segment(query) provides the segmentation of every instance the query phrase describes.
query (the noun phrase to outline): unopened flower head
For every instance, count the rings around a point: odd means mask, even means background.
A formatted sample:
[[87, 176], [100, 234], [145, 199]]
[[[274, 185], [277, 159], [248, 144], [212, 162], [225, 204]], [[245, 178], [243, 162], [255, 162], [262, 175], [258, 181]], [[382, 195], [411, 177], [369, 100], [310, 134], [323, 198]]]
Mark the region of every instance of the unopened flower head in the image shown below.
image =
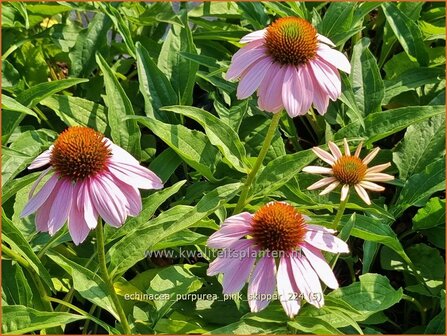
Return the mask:
[[296, 17], [286, 17], [278, 19], [265, 29], [253, 32], [242, 38], [240, 42], [247, 44], [234, 55], [226, 77], [229, 81], [240, 77], [240, 82], [237, 89], [237, 99], [247, 98], [257, 91], [259, 108], [266, 111], [276, 113], [284, 108], [291, 117], [306, 114], [312, 103], [320, 114], [325, 114], [330, 99], [334, 101], [341, 95], [341, 80], [337, 69], [349, 73], [351, 69], [348, 59], [340, 52], [334, 49], [335, 45], [327, 38], [317, 33], [316, 29], [306, 20]]
[[331, 175], [318, 181], [307, 188], [309, 190], [320, 189], [318, 188], [326, 187], [320, 194], [321, 196], [332, 191], [341, 184], [341, 201], [345, 200], [351, 187], [355, 189], [357, 193], [366, 204], [370, 205], [371, 201], [366, 190], [377, 191], [383, 191], [385, 188], [373, 182], [386, 182], [394, 179], [394, 176], [381, 172], [392, 165], [389, 163], [382, 164], [371, 167], [366, 166], [375, 158], [380, 149], [378, 147], [374, 149], [363, 159], [358, 158], [363, 144], [359, 145], [352, 156], [346, 139], [344, 139], [344, 155], [335, 143], [331, 142], [328, 143], [330, 153], [315, 146], [312, 150], [319, 158], [329, 164], [330, 168], [315, 166], [308, 166], [302, 169], [305, 172], [315, 174]]
[[308, 302], [317, 307], [321, 307], [324, 303], [320, 279], [330, 288], [338, 288], [338, 282], [320, 250], [328, 251], [334, 253], [345, 253], [349, 252], [347, 244], [332, 234], [336, 231], [320, 226], [309, 224], [310, 219], [299, 212], [290, 204], [283, 202], [272, 202], [263, 206], [254, 214], [244, 212], [226, 219], [219, 230], [209, 238], [207, 243], [209, 247], [225, 249], [232, 252], [219, 255], [210, 265], [207, 274], [211, 276], [223, 272], [223, 294], [231, 294], [241, 291], [248, 278], [248, 301], [252, 312], [258, 312], [265, 308], [274, 296], [275, 288], [278, 292], [278, 297], [286, 313], [291, 318], [297, 314], [301, 306], [301, 298], [305, 298]]
[[[70, 234], [75, 244], [83, 242], [91, 229], [95, 229], [99, 215], [109, 224], [115, 227], [120, 227], [128, 216], [137, 216], [142, 208], [140, 193], [138, 189], [159, 189], [163, 187], [162, 182], [158, 176], [148, 169], [140, 165], [136, 159], [123, 149], [114, 144], [100, 133], [90, 128], [77, 126], [66, 129], [61, 133], [53, 145], [34, 160], [28, 169], [33, 169], [49, 165], [42, 173], [33, 186], [30, 195], [30, 199], [21, 213], [22, 218], [36, 212], [35, 220], [38, 231], [48, 232], [52, 235], [62, 228], [67, 219]], [[33, 195], [36, 187], [47, 173], [53, 174], [36, 195]]]

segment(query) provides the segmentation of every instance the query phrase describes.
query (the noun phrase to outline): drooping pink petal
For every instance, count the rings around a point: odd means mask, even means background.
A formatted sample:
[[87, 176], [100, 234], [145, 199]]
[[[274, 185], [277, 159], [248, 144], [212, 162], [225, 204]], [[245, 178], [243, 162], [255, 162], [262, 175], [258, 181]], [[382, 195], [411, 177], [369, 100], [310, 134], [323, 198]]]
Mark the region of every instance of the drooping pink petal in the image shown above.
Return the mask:
[[335, 177], [326, 177], [316, 182], [308, 187], [307, 186], [307, 190], [312, 190], [320, 188], [336, 181]]
[[39, 192], [28, 201], [21, 213], [20, 217], [25, 217], [33, 213], [46, 201], [56, 185], [59, 179], [57, 175], [55, 174], [45, 183]]
[[126, 204], [125, 200], [121, 199], [119, 194], [116, 192], [115, 188], [109, 189], [108, 185], [103, 183], [103, 179], [96, 177], [95, 179], [91, 179], [89, 185], [89, 192], [94, 207], [101, 217], [109, 224], [115, 227], [120, 227], [124, 222], [126, 218], [127, 214]]
[[259, 103], [260, 108], [269, 112], [276, 113], [283, 109], [282, 94], [282, 84], [284, 80], [285, 72], [285, 67], [278, 66], [277, 64], [273, 63], [268, 73], [272, 75], [271, 80], [268, 78], [264, 78], [262, 82], [258, 91], [259, 100], [260, 104]]
[[333, 67], [317, 59], [309, 62], [314, 74], [321, 89], [328, 95], [330, 99], [334, 101], [340, 96], [341, 92], [341, 83], [340, 76], [337, 70]]
[[347, 73], [351, 73], [351, 65], [348, 60], [346, 56], [342, 53], [335, 49], [333, 49], [323, 44], [320, 44], [317, 51], [317, 55], [320, 57], [327, 63]]
[[378, 153], [380, 150], [380, 148], [378, 147], [374, 148], [362, 161], [365, 165], [369, 164], [375, 157]]
[[303, 172], [315, 174], [332, 174], [333, 172], [332, 168], [323, 167], [317, 166], [307, 166], [302, 169]]
[[262, 310], [269, 304], [271, 296], [274, 292], [276, 284], [276, 270], [275, 259], [270, 256], [265, 256], [259, 260], [254, 270], [249, 282], [248, 291], [248, 300], [250, 308], [252, 312], [258, 312]]
[[[68, 218], [68, 226], [69, 232], [75, 245], [78, 245], [84, 241], [88, 235], [90, 231], [90, 229], [87, 224], [84, 218], [83, 209], [77, 207], [77, 202], [73, 201]], [[76, 195], [79, 193], [79, 185], [75, 186], [73, 194]]]
[[49, 149], [45, 151], [35, 158], [32, 162], [28, 167], [28, 169], [34, 169], [39, 168], [50, 163], [51, 152], [53, 147], [53, 144]]
[[368, 189], [374, 191], [384, 191], [385, 189], [384, 187], [372, 182], [366, 181], [362, 181], [358, 184], [361, 186], [366, 189]]
[[237, 88], [237, 95], [236, 93], [238, 99], [243, 99], [247, 98], [253, 94], [257, 90], [266, 74], [269, 70], [272, 64], [272, 61], [270, 57], [265, 57], [260, 59], [252, 65], [250, 67], [243, 75], [239, 84]]
[[109, 139], [105, 137], [104, 136], [103, 141], [105, 143], [106, 147], [110, 149], [112, 153], [112, 155], [111, 160], [115, 161], [132, 164], [139, 164], [139, 163], [132, 155], [122, 148], [115, 144]]
[[312, 75], [313, 95], [313, 103], [317, 111], [320, 115], [324, 115], [326, 113], [329, 103], [329, 97], [325, 91], [320, 87], [319, 81], [316, 76], [313, 72], [312, 68], [309, 64], [305, 66], [308, 67], [308, 72]]
[[297, 90], [299, 90], [301, 99], [302, 100], [301, 105], [301, 116], [308, 112], [313, 101], [313, 91], [314, 91], [312, 78], [310, 72], [309, 74], [310, 68], [307, 66], [302, 66], [298, 68], [298, 81], [299, 79]]
[[331, 229], [324, 227], [320, 225], [307, 224], [306, 226], [307, 230], [326, 233], [329, 234], [337, 233], [336, 232], [336, 230]]
[[323, 191], [321, 191], [319, 195], [323, 195], [327, 194], [335, 189], [340, 183], [339, 181], [334, 181], [336, 182], [333, 182], [326, 187]]
[[251, 232], [252, 215], [246, 211], [242, 213], [228, 218], [223, 223], [221, 228], [210, 236], [207, 242], [207, 246], [214, 248], [226, 248], [228, 247], [241, 238]]
[[295, 272], [292, 268], [291, 262], [289, 256], [283, 256], [280, 260], [278, 268], [277, 277], [277, 281], [278, 293], [280, 300], [282, 306], [287, 315], [291, 318], [298, 314], [298, 312], [301, 306], [300, 303], [301, 301], [299, 296], [300, 290], [299, 290], [295, 279], [300, 279], [303, 275], [299, 272]]
[[305, 241], [318, 249], [323, 250], [334, 253], [348, 253], [349, 249], [348, 245], [342, 240], [332, 234], [321, 231], [316, 231], [308, 230], [305, 235]]
[[346, 184], [344, 185], [343, 186], [341, 190], [341, 201], [345, 201], [349, 192], [350, 185]]
[[339, 287], [338, 282], [331, 268], [328, 264], [323, 255], [318, 249], [309, 244], [303, 243], [301, 246], [302, 250], [309, 261], [311, 265], [317, 274], [320, 278], [329, 288], [336, 289]]
[[394, 180], [394, 176], [388, 174], [382, 173], [372, 173], [370, 172], [365, 175], [365, 180], [379, 182], [384, 182]]
[[34, 192], [36, 188], [41, 181], [52, 168], [53, 167], [50, 167], [46, 169], [41, 173], [33, 184], [29, 193], [29, 198], [32, 198], [34, 194]]
[[133, 217], [138, 216], [142, 209], [142, 204], [141, 197], [140, 193], [138, 189], [132, 186], [122, 182], [116, 178], [112, 177], [114, 185], [115, 184], [120, 189], [127, 200], [127, 203], [129, 207], [126, 209], [128, 210], [128, 214]]
[[328, 38], [324, 36], [317, 33], [317, 40], [326, 44], [332, 47], [335, 47], [335, 44]]
[[332, 166], [333, 165], [334, 165], [337, 160], [335, 157], [334, 157], [329, 153], [323, 150], [318, 147], [313, 147], [312, 149], [313, 153], [319, 157], [321, 159]]
[[343, 156], [343, 155], [339, 148], [336, 144], [331, 141], [329, 141], [328, 144], [328, 146], [334, 158], [338, 160], [339, 159]]
[[51, 208], [55, 199], [58, 195], [60, 185], [61, 185], [60, 181], [58, 181], [58, 182], [45, 202], [37, 209], [36, 213], [35, 220], [37, 231], [42, 232], [48, 232], [49, 229], [48, 226], [49, 219], [50, 213]]
[[296, 89], [299, 85], [298, 75], [296, 67], [290, 65], [286, 67], [284, 79], [282, 86], [282, 99], [284, 107], [291, 118], [295, 117], [301, 114], [301, 106], [302, 100], [298, 90]]
[[387, 163], [378, 165], [371, 167], [366, 170], [366, 174], [373, 173], [378, 173], [391, 166], [391, 163], [389, 162]]
[[354, 187], [357, 193], [362, 199], [366, 204], [371, 205], [371, 201], [368, 194], [367, 193], [363, 187], [357, 184], [358, 185], [354, 185]]
[[92, 198], [90, 194], [90, 190], [89, 186], [91, 182], [88, 180], [81, 184], [78, 194], [77, 201], [77, 206], [79, 209], [83, 208], [83, 213], [84, 219], [88, 227], [92, 229], [96, 228], [98, 219], [98, 212], [95, 208], [92, 202]]
[[73, 194], [74, 186], [72, 181], [66, 179], [62, 179], [60, 183], [60, 187], [53, 203], [52, 204], [49, 216], [48, 229], [49, 234], [52, 235], [58, 231], [64, 224], [67, 220], [72, 205], [73, 199]]
[[[219, 273], [225, 273], [230, 271], [236, 266], [232, 264], [238, 264], [242, 260], [243, 254], [239, 251], [247, 251], [253, 248], [253, 240], [243, 239], [237, 241], [229, 247], [219, 252], [218, 256], [214, 261], [210, 263], [209, 267], [207, 270], [207, 275], [211, 276], [215, 275]], [[241, 258], [237, 257], [241, 255]]]
[[324, 296], [319, 279], [317, 275], [311, 266], [306, 258], [302, 256], [295, 256], [291, 258], [292, 266], [295, 266], [294, 271], [299, 273], [301, 276], [296, 279], [297, 286], [304, 295], [304, 298], [311, 304], [317, 307], [317, 308], [321, 308], [324, 304]]
[[266, 33], [266, 29], [262, 29], [262, 30], [255, 31], [248, 34], [241, 38], [240, 43], [246, 43], [262, 39], [264, 39], [265, 33]]
[[138, 164], [125, 163], [121, 162], [116, 162], [111, 160], [108, 167], [113, 176], [125, 183], [131, 185], [136, 188], [145, 189], [161, 189], [163, 186], [161, 179], [154, 173], [150, 170]]
[[256, 41], [242, 48], [233, 56], [232, 61], [226, 74], [225, 77], [228, 80], [233, 80], [240, 77], [252, 64], [267, 56], [265, 48], [259, 45]]

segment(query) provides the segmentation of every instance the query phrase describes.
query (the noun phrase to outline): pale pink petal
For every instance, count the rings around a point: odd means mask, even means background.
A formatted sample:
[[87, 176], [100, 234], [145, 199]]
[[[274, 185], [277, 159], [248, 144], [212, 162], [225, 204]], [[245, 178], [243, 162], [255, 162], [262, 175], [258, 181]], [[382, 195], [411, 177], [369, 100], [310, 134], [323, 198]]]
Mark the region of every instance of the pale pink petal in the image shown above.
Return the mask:
[[335, 44], [328, 38], [324, 36], [317, 33], [317, 40], [326, 44], [332, 47], [335, 47]]
[[345, 55], [337, 50], [331, 48], [323, 44], [320, 44], [317, 51], [317, 55], [329, 64], [347, 73], [351, 73], [351, 65], [349, 61]]
[[334, 101], [340, 96], [341, 92], [341, 83], [340, 76], [337, 70], [333, 67], [317, 59], [316, 59], [309, 62], [309, 63], [312, 68], [313, 73], [321, 89], [328, 95], [330, 99]]
[[282, 99], [284, 107], [291, 118], [295, 117], [301, 114], [301, 102], [302, 104], [301, 94], [300, 90], [296, 90], [299, 86], [299, 82], [297, 70], [295, 66], [287, 66], [282, 87]]
[[331, 152], [335, 159], [337, 159], [337, 160], [343, 156], [343, 155], [339, 148], [336, 144], [331, 141], [329, 141], [328, 144], [328, 146]]
[[93, 179], [91, 179], [89, 185], [89, 191], [93, 206], [99, 214], [105, 221], [107, 223], [115, 227], [120, 227], [125, 220], [127, 215], [126, 200], [120, 198], [123, 193], [116, 193], [116, 186], [109, 189], [109, 184], [103, 181], [104, 180], [103, 176], [99, 177], [98, 176]]
[[366, 171], [367, 174], [372, 173], [377, 173], [382, 171], [387, 168], [391, 166], [391, 163], [389, 162], [387, 163], [378, 165], [368, 168]]
[[56, 197], [52, 205], [49, 216], [48, 229], [49, 234], [52, 235], [58, 231], [64, 224], [66, 222], [73, 203], [73, 195], [74, 187], [73, 182], [67, 179], [61, 179], [61, 184]]
[[32, 186], [30, 191], [29, 194], [29, 198], [33, 198], [32, 197], [36, 188], [40, 182], [43, 178], [52, 168], [51, 166], [43, 171], [42, 172], [36, 180]]
[[366, 180], [378, 182], [384, 182], [394, 180], [394, 176], [388, 174], [382, 173], [367, 173], [364, 178]]
[[302, 98], [301, 107], [302, 115], [306, 114], [309, 110], [311, 105], [312, 105], [314, 92], [312, 76], [313, 75], [309, 73], [312, 71], [310, 67], [306, 66], [302, 66], [298, 68], [298, 76], [299, 82], [298, 84], [300, 87], [296, 89], [301, 91], [301, 100]]
[[42, 205], [36, 212], [35, 220], [37, 231], [44, 232], [48, 232], [48, 225], [50, 213], [51, 208], [55, 199], [58, 195], [60, 184], [61, 186], [60, 179], [58, 182], [51, 193], [47, 199]]
[[376, 147], [361, 161], [366, 165], [372, 161], [378, 153], [380, 150], [380, 148], [378, 147]]
[[362, 181], [358, 184], [361, 186], [366, 189], [368, 189], [374, 191], [383, 191], [386, 189], [382, 186], [378, 185], [378, 184], [367, 181]]
[[307, 173], [318, 174], [332, 174], [333, 172], [332, 168], [329, 168], [317, 166], [309, 166], [305, 167], [301, 170]]
[[261, 47], [254, 48], [251, 44], [241, 49], [233, 56], [232, 61], [225, 76], [226, 80], [233, 80], [240, 77], [246, 70], [256, 62], [262, 59], [266, 58], [267, 54], [265, 48]]
[[56, 185], [59, 179], [57, 175], [53, 175], [43, 186], [39, 192], [28, 201], [21, 213], [20, 217], [25, 217], [33, 213], [46, 201]]
[[329, 288], [336, 289], [339, 287], [338, 282], [331, 268], [328, 264], [323, 255], [320, 251], [311, 245], [306, 243], [300, 246], [306, 257], [315, 271], [319, 277]]
[[312, 150], [314, 153], [316, 155], [321, 159], [332, 166], [333, 165], [334, 165], [337, 160], [329, 153], [323, 150], [318, 147], [313, 147]]
[[104, 136], [103, 141], [105, 143], [106, 147], [110, 149], [112, 153], [111, 160], [131, 164], [139, 164], [139, 163], [132, 155], [122, 148], [113, 143], [110, 139], [109, 139], [105, 137]]
[[344, 184], [341, 190], [341, 201], [345, 201], [347, 196], [349, 192], [349, 185], [345, 184], [345, 186]]
[[138, 189], [132, 186], [122, 182], [118, 179], [112, 178], [113, 179], [113, 183], [121, 190], [126, 199], [129, 207], [127, 208], [128, 212], [129, 215], [134, 217], [139, 215], [142, 209], [142, 204], [141, 197], [140, 193]]
[[321, 191], [319, 195], [323, 195], [327, 194], [335, 189], [340, 183], [339, 181], [336, 181], [330, 184], [322, 191]]
[[346, 138], [343, 139], [344, 147], [345, 155], [347, 156], [351, 156], [351, 155], [348, 142], [347, 142]]
[[298, 279], [302, 277], [302, 273], [293, 271], [289, 256], [283, 256], [280, 260], [278, 268], [277, 277], [277, 281], [278, 293], [281, 304], [288, 317], [292, 318], [297, 315], [301, 305], [300, 306], [299, 290], [295, 279]]
[[307, 190], [312, 190], [320, 188], [336, 181], [337, 180], [333, 177], [326, 177], [307, 187]]
[[215, 275], [219, 273], [225, 273], [230, 271], [236, 266], [233, 264], [239, 264], [245, 255], [240, 254], [240, 251], [247, 251], [253, 249], [253, 240], [243, 239], [237, 241], [229, 247], [223, 250], [220, 250], [215, 260], [209, 264], [207, 271], [207, 275], [211, 276]]
[[132, 186], [136, 188], [145, 189], [161, 189], [163, 186], [161, 179], [154, 173], [148, 169], [138, 164], [136, 164], [117, 162], [111, 160], [108, 167], [111, 174], [115, 177], [123, 182]]
[[28, 169], [34, 169], [39, 168], [50, 163], [51, 152], [53, 147], [53, 144], [49, 149], [45, 151], [35, 158], [29, 166]]
[[274, 292], [276, 284], [276, 270], [275, 259], [270, 256], [265, 256], [259, 260], [254, 270], [249, 282], [248, 291], [248, 300], [250, 308], [252, 312], [258, 312], [262, 310], [269, 304], [271, 296]]
[[292, 266], [294, 265], [297, 267], [295, 268], [301, 275], [301, 277], [295, 279], [298, 287], [303, 294], [306, 301], [320, 309], [324, 304], [324, 296], [318, 276], [305, 257], [301, 256], [301, 257], [291, 257]]
[[92, 202], [92, 198], [90, 194], [90, 187], [89, 189], [90, 181], [85, 181], [80, 187], [78, 194], [77, 201], [77, 206], [79, 209], [83, 209], [83, 213], [84, 219], [88, 227], [92, 229], [96, 228], [98, 220], [98, 213], [94, 206]]
[[207, 246], [214, 248], [226, 248], [230, 246], [235, 242], [244, 236], [251, 232], [252, 219], [253, 215], [247, 212], [244, 212], [237, 215], [227, 218], [222, 225], [221, 228], [210, 236], [207, 242]]
[[313, 93], [313, 102], [315, 107], [317, 111], [320, 115], [324, 115], [326, 112], [328, 107], [329, 101], [329, 97], [325, 91], [320, 87], [319, 80], [316, 78], [310, 65], [306, 65], [307, 68], [308, 66], [308, 71], [311, 75], [312, 79]]
[[334, 253], [348, 253], [349, 251], [348, 245], [342, 240], [336, 237], [332, 234], [321, 231], [307, 231], [305, 235], [305, 241], [318, 249], [323, 250]]
[[[83, 209], [78, 208], [77, 202], [73, 201], [70, 212], [68, 218], [68, 226], [70, 234], [75, 245], [78, 245], [84, 241], [88, 235], [90, 231], [90, 229], [87, 224], [84, 218]], [[80, 190], [79, 186], [75, 186], [73, 194], [77, 196]]]
[[336, 230], [324, 227], [320, 225], [307, 224], [306, 226], [307, 230], [318, 232], [326, 233], [328, 234], [332, 234], [338, 231], [336, 231]]
[[237, 88], [237, 95], [236, 93], [238, 99], [243, 99], [247, 98], [253, 94], [257, 90], [266, 74], [269, 70], [272, 64], [272, 60], [269, 56], [264, 58], [260, 59], [249, 68], [243, 75], [239, 84]]
[[274, 74], [273, 79], [269, 82], [265, 77], [262, 82], [258, 92], [259, 99], [261, 100], [262, 109], [274, 113], [278, 112], [283, 109], [282, 94], [282, 84], [284, 80], [285, 72], [286, 67], [281, 67], [274, 63], [273, 63], [268, 73]]
[[360, 142], [360, 143], [357, 148], [354, 154], [354, 156], [359, 157], [363, 144], [363, 142]]
[[267, 30], [266, 29], [262, 29], [262, 30], [255, 31], [248, 34], [241, 38], [240, 43], [246, 43], [262, 39], [264, 39], [265, 34]]
[[363, 187], [357, 184], [353, 186], [354, 187], [357, 193], [362, 199], [366, 204], [371, 205], [371, 202], [369, 196]]

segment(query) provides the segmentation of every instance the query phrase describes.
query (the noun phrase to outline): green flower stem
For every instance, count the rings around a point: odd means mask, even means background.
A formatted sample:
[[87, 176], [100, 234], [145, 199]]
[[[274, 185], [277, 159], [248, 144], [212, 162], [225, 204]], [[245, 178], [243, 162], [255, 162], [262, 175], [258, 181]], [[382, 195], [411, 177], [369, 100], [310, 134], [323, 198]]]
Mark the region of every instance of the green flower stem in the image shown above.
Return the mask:
[[103, 277], [103, 279], [107, 287], [112, 300], [124, 331], [124, 334], [131, 334], [130, 326], [129, 325], [127, 319], [114, 288], [113, 283], [109, 275], [106, 263], [104, 243], [104, 237], [102, 220], [99, 218], [98, 224], [96, 228], [97, 248], [98, 257], [99, 263], [99, 267]]
[[66, 233], [66, 231], [65, 227], [61, 229], [56, 233], [56, 234], [51, 237], [41, 250], [37, 253], [37, 257], [40, 259], [45, 255], [48, 250], [48, 249], [52, 247], [55, 241], [56, 241], [62, 236]]
[[333, 222], [331, 228], [335, 230], [336, 230], [343, 215], [349, 198], [349, 194], [348, 194], [345, 200], [340, 203], [339, 207]]
[[243, 187], [240, 197], [236, 206], [233, 212], [233, 215], [238, 213], [244, 208], [247, 197], [252, 183], [255, 177], [264, 160], [272, 141], [274, 135], [279, 123], [281, 116], [282, 112], [277, 112], [279, 113], [274, 114], [269, 127], [261, 149], [258, 157], [253, 167], [248, 175]]
[[403, 299], [410, 302], [414, 304], [419, 311], [421, 316], [421, 323], [422, 325], [426, 325], [426, 309], [421, 305], [419, 301], [412, 297], [405, 294], [403, 294], [402, 296], [402, 300]]

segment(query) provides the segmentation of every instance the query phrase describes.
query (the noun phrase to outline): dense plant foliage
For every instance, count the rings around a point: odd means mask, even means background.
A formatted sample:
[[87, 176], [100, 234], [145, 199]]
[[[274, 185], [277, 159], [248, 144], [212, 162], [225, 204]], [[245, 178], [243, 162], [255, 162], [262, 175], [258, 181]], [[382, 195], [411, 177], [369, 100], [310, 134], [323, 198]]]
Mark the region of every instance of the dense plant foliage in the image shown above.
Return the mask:
[[[19, 218], [40, 171], [26, 169], [32, 161], [52, 144], [67, 126], [84, 125], [103, 133], [163, 179], [165, 189], [143, 192], [143, 209], [138, 217], [129, 218], [120, 229], [105, 226], [106, 259], [113, 283], [133, 333], [212, 333], [239, 334], [262, 333], [368, 334], [381, 333], [445, 334], [445, 4], [440, 2], [331, 2], [204, 2], [38, 3], [2, 2], [2, 333], [123, 333], [122, 325], [99, 269], [94, 230], [81, 245], [74, 245], [66, 227], [54, 236], [36, 230], [34, 216]], [[325, 227], [333, 222], [340, 203], [340, 188], [324, 196], [306, 188], [321, 177], [302, 172], [303, 167], [319, 162], [311, 147], [327, 148], [328, 140], [342, 146], [345, 137], [353, 148], [363, 140], [365, 153], [378, 146], [382, 149], [372, 164], [393, 162], [387, 173], [395, 176], [382, 193], [370, 192], [371, 206], [352, 192], [340, 221], [340, 238], [346, 240], [351, 252], [335, 258], [327, 254], [341, 288], [325, 291], [325, 305], [320, 309], [304, 302], [297, 316], [290, 320], [276, 299], [262, 312], [250, 313], [246, 288], [232, 298], [222, 297], [221, 276], [207, 276], [206, 271], [215, 256], [206, 241], [233, 212], [248, 174], [257, 158], [273, 115], [259, 110], [256, 96], [239, 101], [236, 97], [237, 83], [226, 80], [224, 76], [242, 36], [268, 26], [275, 18], [295, 16], [308, 20], [351, 61], [351, 74], [341, 73], [342, 93], [323, 116], [312, 111], [294, 119], [283, 113], [264, 161], [249, 190], [245, 211], [253, 212], [271, 200], [286, 201]]]

